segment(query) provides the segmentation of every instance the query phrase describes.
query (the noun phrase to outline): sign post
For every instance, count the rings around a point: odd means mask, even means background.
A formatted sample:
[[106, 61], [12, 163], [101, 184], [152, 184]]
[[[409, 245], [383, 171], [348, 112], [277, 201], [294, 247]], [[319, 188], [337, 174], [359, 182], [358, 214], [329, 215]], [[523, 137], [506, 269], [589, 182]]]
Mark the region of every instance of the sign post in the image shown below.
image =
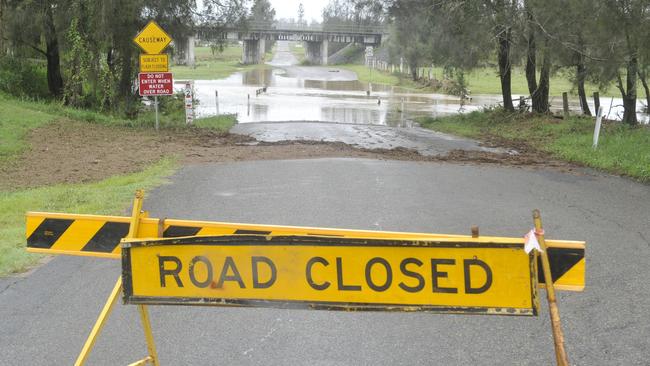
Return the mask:
[[158, 96], [163, 95], [173, 95], [173, 73], [166, 72], [162, 73], [139, 73], [139, 96], [154, 96], [155, 120], [155, 127], [157, 131], [159, 128], [159, 115]]
[[142, 96], [154, 96], [155, 122], [155, 129], [159, 131], [159, 114], [158, 95], [173, 95], [173, 79], [172, 74], [168, 72], [169, 68], [168, 54], [160, 54], [173, 40], [155, 21], [150, 21], [133, 40], [145, 53], [140, 55], [139, 94]]

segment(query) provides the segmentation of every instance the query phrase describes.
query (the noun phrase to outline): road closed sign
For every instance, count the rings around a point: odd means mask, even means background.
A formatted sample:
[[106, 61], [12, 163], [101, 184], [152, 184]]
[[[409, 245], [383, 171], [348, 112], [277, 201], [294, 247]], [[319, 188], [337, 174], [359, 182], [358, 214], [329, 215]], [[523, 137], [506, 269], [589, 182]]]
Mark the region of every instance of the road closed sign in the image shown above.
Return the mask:
[[140, 96], [150, 96], [173, 95], [173, 80], [172, 73], [166, 72], [160, 73], [139, 73], [139, 92]]
[[422, 241], [404, 240], [360, 239], [307, 236], [286, 236], [234, 235], [127, 241], [122, 243], [122, 265], [125, 302], [133, 304], [174, 304], [271, 307], [344, 310], [424, 311], [459, 313], [517, 315], [537, 315], [537, 280], [534, 256], [525, 252], [521, 242], [487, 242], [480, 239], [458, 238]]

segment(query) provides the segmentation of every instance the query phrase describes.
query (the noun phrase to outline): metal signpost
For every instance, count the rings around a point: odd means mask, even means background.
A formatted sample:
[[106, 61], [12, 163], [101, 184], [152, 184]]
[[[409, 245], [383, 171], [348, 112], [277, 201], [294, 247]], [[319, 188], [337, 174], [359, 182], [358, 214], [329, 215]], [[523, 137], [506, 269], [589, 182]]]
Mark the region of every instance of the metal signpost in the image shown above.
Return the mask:
[[139, 73], [139, 96], [154, 96], [155, 112], [155, 127], [157, 131], [159, 129], [158, 114], [158, 96], [165, 95], [173, 95], [173, 77], [172, 73], [165, 72], [167, 73]]
[[150, 21], [133, 40], [145, 53], [140, 55], [139, 92], [140, 96], [154, 96], [155, 120], [155, 129], [159, 130], [159, 122], [158, 99], [158, 95], [173, 95], [173, 78], [171, 73], [168, 73], [169, 65], [168, 55], [160, 53], [172, 42], [172, 38], [154, 21]]

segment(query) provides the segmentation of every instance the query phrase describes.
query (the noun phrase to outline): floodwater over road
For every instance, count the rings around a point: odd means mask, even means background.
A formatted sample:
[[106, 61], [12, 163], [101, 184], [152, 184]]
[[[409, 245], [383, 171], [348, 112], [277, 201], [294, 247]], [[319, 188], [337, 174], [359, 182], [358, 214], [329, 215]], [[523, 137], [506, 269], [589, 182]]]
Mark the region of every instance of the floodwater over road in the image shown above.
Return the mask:
[[[431, 94], [413, 93], [402, 88], [376, 84], [371, 85], [371, 95], [367, 96], [368, 84], [359, 82], [355, 73], [335, 67], [313, 67], [297, 66], [298, 60], [290, 51], [287, 42], [277, 42], [276, 50], [273, 60], [269, 63], [273, 68], [252, 70], [236, 73], [225, 79], [219, 80], [195, 80], [195, 92], [200, 102], [197, 108], [197, 114], [203, 117], [220, 113], [236, 113], [239, 123], [277, 121], [320, 121], [344, 123], [398, 126], [409, 126], [411, 117], [425, 115], [444, 115], [457, 113], [461, 107], [458, 97], [441, 94]], [[494, 97], [479, 98], [469, 105], [465, 106], [465, 110], [477, 109], [482, 105], [497, 103]], [[256, 90], [267, 85], [267, 92], [256, 96]], [[218, 91], [218, 99], [214, 96]]]
[[[378, 84], [369, 85], [358, 81], [355, 73], [332, 66], [316, 67], [297, 66], [298, 60], [290, 51], [288, 42], [277, 42], [276, 51], [268, 69], [250, 70], [236, 73], [225, 79], [217, 80], [196, 80], [194, 86], [199, 103], [196, 109], [198, 117], [227, 113], [237, 114], [239, 123], [286, 121], [313, 121], [410, 127], [415, 116], [441, 116], [471, 111], [498, 104], [501, 100], [500, 95], [476, 95], [462, 106], [458, 96], [430, 93], [416, 93], [402, 88]], [[621, 99], [601, 98], [605, 115], [613, 119], [622, 116]], [[552, 98], [551, 104], [561, 110], [561, 98]], [[639, 114], [640, 120], [648, 124], [648, 114]], [[267, 91], [257, 95], [256, 91], [265, 86]], [[572, 102], [571, 109], [578, 111], [579, 105]], [[643, 107], [639, 100], [639, 110]]]

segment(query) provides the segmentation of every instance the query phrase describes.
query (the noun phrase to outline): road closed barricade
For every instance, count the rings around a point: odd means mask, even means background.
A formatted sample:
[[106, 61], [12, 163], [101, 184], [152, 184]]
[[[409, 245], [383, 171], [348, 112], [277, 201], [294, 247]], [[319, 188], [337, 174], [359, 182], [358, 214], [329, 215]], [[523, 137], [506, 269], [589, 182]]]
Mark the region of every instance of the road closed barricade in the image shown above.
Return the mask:
[[137, 305], [140, 313], [149, 355], [133, 364], [159, 364], [147, 309], [149, 305], [239, 306], [358, 311], [423, 311], [437, 313], [531, 316], [539, 314], [538, 288], [546, 287], [558, 365], [568, 365], [554, 289], [582, 291], [585, 285], [585, 242], [545, 240], [539, 212], [534, 213], [535, 229], [525, 238], [487, 237], [476, 235], [456, 235], [311, 228], [149, 218], [142, 210], [143, 192], [137, 191], [131, 217], [81, 215], [54, 213], [27, 213], [27, 251], [43, 253], [103, 257], [122, 260], [122, 271], [75, 364], [84, 364], [117, 299], [122, 296], [125, 304]]

